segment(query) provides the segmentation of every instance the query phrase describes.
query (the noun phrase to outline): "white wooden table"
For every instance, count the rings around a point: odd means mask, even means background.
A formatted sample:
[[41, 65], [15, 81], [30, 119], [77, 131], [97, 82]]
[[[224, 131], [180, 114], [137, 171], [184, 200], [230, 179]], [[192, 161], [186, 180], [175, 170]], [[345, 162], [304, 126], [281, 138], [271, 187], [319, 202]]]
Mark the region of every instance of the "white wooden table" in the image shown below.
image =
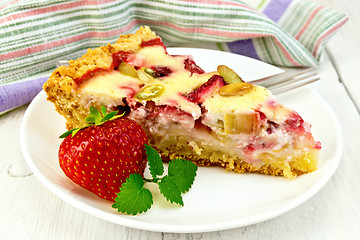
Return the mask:
[[311, 86], [325, 99], [335, 113], [341, 124], [344, 137], [344, 150], [341, 162], [335, 174], [320, 192], [298, 207], [276, 218], [260, 223], [235, 229], [216, 232], [191, 234], [179, 234], [152, 232], [134, 229], [110, 223], [89, 215], [69, 205], [51, 193], [33, 174], [27, 166], [20, 149], [19, 136], [19, 126], [27, 106], [23, 106], [0, 117], [0, 239], [139, 239], [205, 239], [209, 240], [224, 239], [360, 239], [360, 114], [360, 32], [358, 28], [360, 24], [360, 0], [316, 0], [348, 14], [350, 20], [328, 44], [324, 57], [324, 61], [320, 67], [321, 80]]

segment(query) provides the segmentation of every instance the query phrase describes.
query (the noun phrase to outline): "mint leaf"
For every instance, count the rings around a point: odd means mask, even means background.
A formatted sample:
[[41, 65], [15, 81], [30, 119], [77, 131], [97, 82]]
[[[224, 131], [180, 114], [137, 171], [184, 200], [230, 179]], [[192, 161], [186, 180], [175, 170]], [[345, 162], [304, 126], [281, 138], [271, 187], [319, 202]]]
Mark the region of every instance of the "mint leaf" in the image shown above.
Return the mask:
[[158, 182], [158, 184], [160, 191], [165, 198], [172, 203], [176, 203], [182, 206], [184, 206], [184, 204], [182, 200], [181, 192], [177, 185], [172, 178], [168, 177], [169, 176], [164, 176], [160, 182]]
[[150, 209], [153, 202], [152, 195], [150, 191], [144, 187], [145, 182], [154, 183], [158, 184], [160, 192], [169, 202], [184, 206], [182, 195], [190, 189], [194, 181], [195, 175], [196, 177], [197, 166], [193, 163], [184, 159], [176, 159], [169, 162], [168, 169], [168, 175], [162, 176], [164, 173], [164, 167], [160, 156], [157, 151], [150, 146], [145, 144], [145, 148], [148, 159], [150, 174], [152, 175], [152, 179], [143, 178], [139, 173], [131, 174], [124, 184], [122, 186], [118, 194], [112, 207], [123, 213], [135, 215], [139, 213], [145, 212]]
[[164, 168], [161, 157], [160, 156], [158, 152], [150, 146], [146, 144], [145, 143], [145, 147], [147, 158], [148, 160], [150, 173], [154, 179], [157, 179], [157, 176], [160, 176], [164, 174]]
[[135, 215], [139, 213], [145, 212], [150, 209], [153, 202], [152, 194], [149, 190], [144, 188], [144, 181], [141, 175], [136, 173], [130, 175], [120, 189], [120, 191], [115, 199], [115, 203], [111, 206], [116, 209], [120, 212]]
[[181, 192], [182, 193], [184, 193], [188, 191], [191, 187], [194, 181], [196, 174], [197, 169], [198, 169], [196, 165], [190, 161], [183, 159], [179, 159], [179, 158], [169, 162], [168, 170], [168, 174], [173, 180], [176, 184]]

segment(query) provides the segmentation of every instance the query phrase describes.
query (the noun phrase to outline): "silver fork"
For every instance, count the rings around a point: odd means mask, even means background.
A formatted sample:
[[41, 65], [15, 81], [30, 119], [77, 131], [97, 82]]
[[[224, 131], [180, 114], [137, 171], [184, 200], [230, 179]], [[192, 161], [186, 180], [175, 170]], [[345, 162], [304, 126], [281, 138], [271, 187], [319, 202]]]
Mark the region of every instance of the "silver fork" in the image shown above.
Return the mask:
[[272, 93], [276, 94], [291, 90], [297, 88], [301, 87], [319, 80], [321, 78], [318, 74], [318, 70], [315, 68], [307, 68], [303, 70], [293, 69], [284, 71], [285, 72], [272, 76], [259, 79], [252, 81], [248, 81], [253, 84], [257, 84], [265, 87], [269, 89]]
[[[272, 93], [276, 94], [291, 90], [314, 82], [320, 79], [318, 72], [316, 68], [308, 68], [304, 70], [292, 69], [276, 75], [255, 80], [248, 82], [250, 83], [260, 85], [265, 87], [269, 89]], [[68, 60], [59, 60], [56, 66], [68, 66]]]

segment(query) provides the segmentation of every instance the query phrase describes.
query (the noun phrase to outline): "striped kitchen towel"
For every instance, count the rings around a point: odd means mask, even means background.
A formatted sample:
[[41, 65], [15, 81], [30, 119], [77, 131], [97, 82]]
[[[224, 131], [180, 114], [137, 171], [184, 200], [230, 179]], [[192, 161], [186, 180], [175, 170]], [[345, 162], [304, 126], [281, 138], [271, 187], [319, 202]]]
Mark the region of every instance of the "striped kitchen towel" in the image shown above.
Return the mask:
[[94, 48], [109, 42], [114, 43], [120, 34], [135, 32], [142, 25], [148, 25], [162, 38], [167, 46], [186, 46], [218, 49], [248, 56], [277, 65], [296, 67], [317, 65], [321, 57], [322, 50], [329, 39], [348, 19], [345, 15], [327, 7], [305, 0], [200, 0], [196, 1], [184, 0], [127, 0], [120, 1], [112, 0], [11, 0], [2, 2], [0, 9], [0, 113], [29, 102], [39, 91], [59, 59], [74, 59], [84, 54], [88, 48]]

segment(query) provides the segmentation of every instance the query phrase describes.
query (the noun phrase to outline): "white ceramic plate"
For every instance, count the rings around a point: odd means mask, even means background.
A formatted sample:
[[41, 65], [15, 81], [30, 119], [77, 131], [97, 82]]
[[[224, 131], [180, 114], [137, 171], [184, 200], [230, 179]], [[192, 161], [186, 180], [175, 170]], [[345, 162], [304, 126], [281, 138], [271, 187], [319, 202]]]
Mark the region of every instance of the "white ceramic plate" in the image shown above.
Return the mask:
[[[342, 148], [342, 134], [337, 119], [326, 103], [313, 91], [305, 87], [291, 92], [279, 95], [278, 99], [286, 105], [298, 111], [306, 120], [312, 123], [314, 137], [322, 142], [323, 149], [321, 153], [319, 169], [312, 173], [301, 176], [292, 181], [281, 177], [276, 177], [253, 174], [239, 174], [227, 172], [220, 168], [214, 168], [200, 167], [192, 189], [184, 195], [184, 207], [180, 207], [169, 204], [159, 193], [156, 187], [149, 185], [154, 197], [154, 206], [146, 213], [135, 216], [129, 216], [118, 213], [111, 207], [111, 203], [101, 199], [71, 182], [63, 173], [58, 164], [57, 153], [60, 142], [58, 136], [65, 131], [64, 119], [56, 113], [52, 104], [46, 101], [44, 92], [40, 93], [29, 106], [25, 114], [21, 128], [21, 146], [28, 165], [41, 182], [54, 193], [68, 203], [88, 213], [108, 221], [130, 227], [147, 230], [165, 232], [199, 232], [223, 230], [247, 225], [270, 219], [289, 211], [310, 198], [321, 189], [334, 173], [341, 158]], [[245, 80], [249, 80], [277, 73], [282, 70], [267, 64], [245, 57], [228, 53], [210, 50], [198, 49], [170, 48], [169, 52], [173, 54], [190, 54], [194, 56], [196, 62], [207, 71], [215, 70], [218, 64], [226, 64], [240, 73]]]

